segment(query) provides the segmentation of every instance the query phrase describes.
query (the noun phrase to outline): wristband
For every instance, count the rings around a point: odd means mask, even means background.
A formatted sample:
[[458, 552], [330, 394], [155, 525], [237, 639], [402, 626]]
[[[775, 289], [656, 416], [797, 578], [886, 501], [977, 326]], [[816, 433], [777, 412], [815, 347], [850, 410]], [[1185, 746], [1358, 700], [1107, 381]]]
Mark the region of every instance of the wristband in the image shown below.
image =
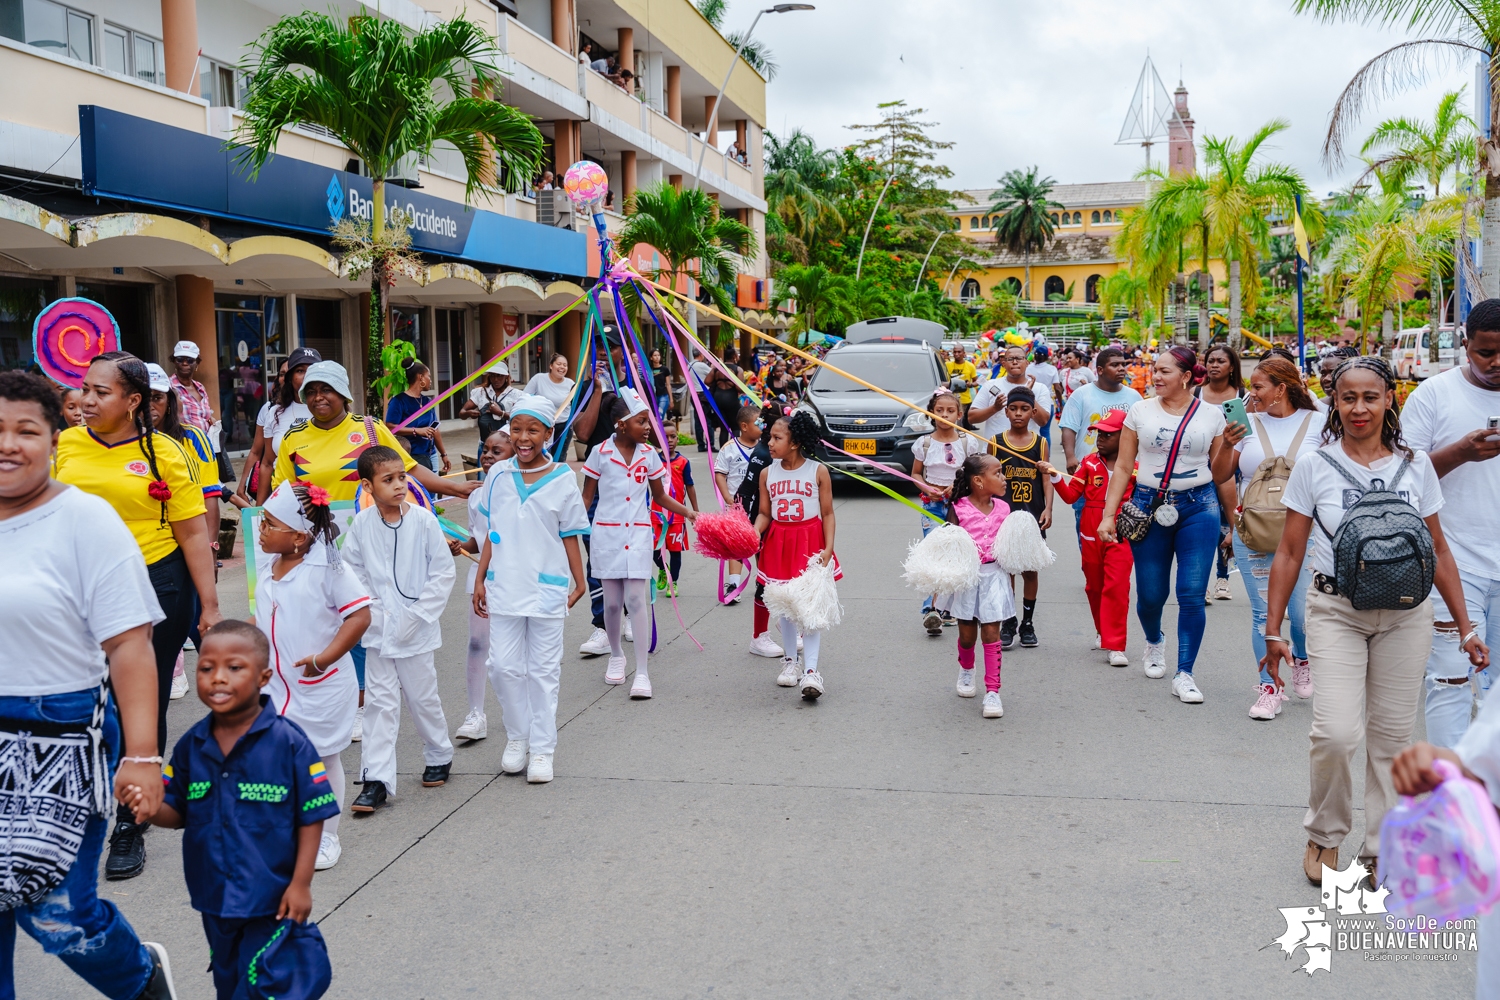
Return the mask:
[[121, 758], [121, 763], [162, 764], [165, 758], [159, 755], [154, 756], [126, 756]]

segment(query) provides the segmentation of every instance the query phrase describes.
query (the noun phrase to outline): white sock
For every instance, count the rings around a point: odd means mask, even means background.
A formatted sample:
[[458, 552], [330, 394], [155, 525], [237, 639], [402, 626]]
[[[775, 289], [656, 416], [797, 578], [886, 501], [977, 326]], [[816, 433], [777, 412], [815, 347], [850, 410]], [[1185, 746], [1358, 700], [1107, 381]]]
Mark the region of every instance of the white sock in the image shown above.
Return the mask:
[[741, 576], [738, 574], [730, 574], [727, 578], [728, 586], [732, 589], [737, 589], [741, 581]]
[[624, 592], [624, 602], [633, 622], [641, 623], [644, 632], [636, 635], [634, 644], [636, 665], [636, 675], [638, 680], [648, 680], [648, 659], [651, 640], [650, 627], [651, 629], [649, 586], [649, 580], [630, 579], [622, 581]]
[[784, 656], [793, 659], [797, 658], [797, 646], [798, 630], [796, 624], [786, 617], [778, 619], [782, 642]]
[[[814, 631], [806, 633], [802, 638], [804, 643], [803, 658], [806, 671], [810, 673], [817, 671], [821, 632]], [[795, 648], [795, 639], [793, 639], [793, 648]]]
[[[336, 802], [342, 811], [345, 798], [345, 770], [340, 753], [321, 758], [328, 780], [329, 790], [334, 794]], [[324, 821], [323, 832], [328, 834], [337, 835], [340, 816], [334, 815]]]

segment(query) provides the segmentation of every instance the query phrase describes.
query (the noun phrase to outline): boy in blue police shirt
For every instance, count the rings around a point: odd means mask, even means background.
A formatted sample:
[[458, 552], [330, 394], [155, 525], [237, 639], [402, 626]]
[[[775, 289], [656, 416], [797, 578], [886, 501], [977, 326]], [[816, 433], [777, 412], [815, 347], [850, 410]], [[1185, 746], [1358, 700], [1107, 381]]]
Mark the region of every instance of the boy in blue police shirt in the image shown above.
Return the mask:
[[152, 818], [154, 826], [186, 829], [183, 845], [184, 870], [192, 906], [200, 912], [211, 949], [213, 978], [219, 1000], [310, 1000], [322, 996], [332, 978], [325, 945], [316, 925], [307, 923], [312, 904], [310, 887], [324, 820], [339, 812], [316, 748], [295, 722], [280, 716], [259, 689], [270, 681], [269, 645], [256, 625], [225, 619], [204, 634], [196, 671], [198, 695], [211, 712], [180, 739], [164, 772], [166, 788], [162, 805]]

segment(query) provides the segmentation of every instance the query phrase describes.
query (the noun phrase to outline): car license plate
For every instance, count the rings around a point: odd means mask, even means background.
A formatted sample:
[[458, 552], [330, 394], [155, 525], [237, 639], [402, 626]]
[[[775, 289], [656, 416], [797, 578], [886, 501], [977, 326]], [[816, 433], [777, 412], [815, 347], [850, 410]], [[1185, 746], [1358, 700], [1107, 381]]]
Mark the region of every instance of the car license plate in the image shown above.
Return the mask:
[[877, 443], [875, 439], [864, 438], [846, 439], [842, 442], [845, 451], [855, 454], [874, 456], [877, 452]]

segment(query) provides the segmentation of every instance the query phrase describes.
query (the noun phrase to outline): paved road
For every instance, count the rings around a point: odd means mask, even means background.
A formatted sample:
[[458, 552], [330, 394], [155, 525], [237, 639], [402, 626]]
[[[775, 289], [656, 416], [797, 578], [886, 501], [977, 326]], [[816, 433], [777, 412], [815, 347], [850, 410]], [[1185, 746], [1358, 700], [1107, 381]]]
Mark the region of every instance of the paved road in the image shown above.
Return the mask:
[[[956, 698], [953, 634], [927, 639], [896, 568], [916, 530], [916, 515], [889, 500], [840, 488], [837, 509], [845, 623], [823, 641], [827, 695], [815, 705], [772, 683], [779, 663], [747, 655], [751, 607], [716, 608], [709, 597], [713, 566], [689, 554], [681, 610], [704, 652], [683, 635], [669, 605], [657, 605], [662, 644], [652, 664], [657, 698], [640, 704], [602, 683], [603, 662], [572, 653], [589, 631], [586, 613], [569, 618], [555, 781], [544, 787], [497, 775], [504, 734], [492, 700], [490, 739], [458, 751], [452, 782], [440, 789], [419, 788], [420, 752], [407, 723], [400, 749], [403, 792], [376, 817], [343, 820], [344, 860], [314, 880], [315, 909], [335, 964], [332, 998], [567, 997], [1049, 997], [1472, 997], [1473, 956], [1448, 963], [1363, 961], [1358, 953], [1335, 954], [1332, 972], [1309, 977], [1267, 945], [1286, 928], [1276, 909], [1319, 902], [1301, 874], [1310, 703], [1293, 700], [1275, 723], [1253, 723], [1247, 603], [1236, 575], [1234, 600], [1213, 606], [1198, 675], [1207, 703], [1183, 707], [1136, 665], [1111, 670], [1096, 651], [1073, 542], [1053, 536], [1059, 563], [1044, 574], [1037, 620], [1042, 646], [1005, 654], [1003, 720], [982, 720], [979, 701]], [[146, 937], [169, 943], [183, 1000], [211, 997], [204, 938], [183, 886], [177, 834], [153, 830], [146, 875], [104, 887]], [[439, 670], [451, 730], [464, 715], [465, 606], [457, 593], [446, 614]], [[61, 999], [92, 995], [23, 935], [18, 947], [19, 996]], [[191, 698], [172, 704], [171, 738], [204, 713]], [[225, 613], [244, 613], [243, 586], [226, 577]], [[1131, 652], [1143, 642], [1132, 621]]]

